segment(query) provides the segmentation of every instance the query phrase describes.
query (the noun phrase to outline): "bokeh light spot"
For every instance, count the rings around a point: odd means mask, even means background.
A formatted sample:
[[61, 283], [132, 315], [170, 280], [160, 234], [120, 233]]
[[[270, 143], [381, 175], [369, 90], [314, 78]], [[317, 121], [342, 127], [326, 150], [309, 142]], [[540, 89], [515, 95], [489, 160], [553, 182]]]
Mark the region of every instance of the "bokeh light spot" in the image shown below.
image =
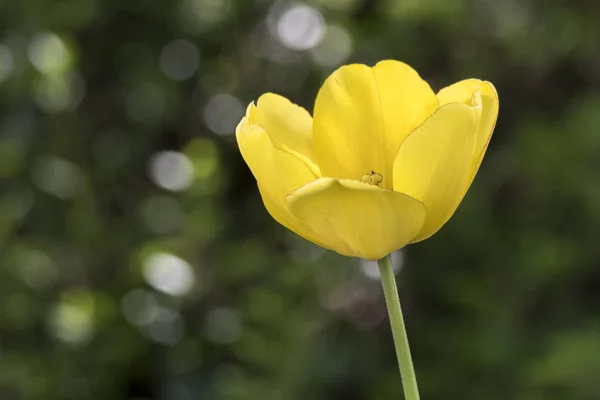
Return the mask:
[[184, 322], [180, 315], [177, 311], [164, 307], [157, 308], [156, 316], [146, 328], [146, 333], [150, 338], [159, 343], [170, 346], [177, 344], [182, 338], [185, 332], [185, 327]]
[[[376, 261], [370, 261], [361, 259], [360, 262], [361, 269], [364, 275], [369, 278], [375, 280], [381, 280], [381, 276], [380, 274], [378, 265]], [[391, 254], [393, 266], [392, 267], [395, 274], [398, 274], [401, 270], [403, 266], [404, 262], [404, 254], [402, 249]]]
[[244, 107], [240, 101], [235, 97], [229, 94], [221, 93], [210, 98], [204, 109], [204, 119], [208, 128], [215, 133], [222, 135], [234, 133], [236, 125], [244, 115]]
[[35, 101], [41, 109], [48, 113], [56, 113], [76, 108], [83, 98], [85, 90], [85, 84], [82, 78], [76, 74], [67, 74], [65, 75], [51, 76], [45, 77], [37, 82], [35, 86]]
[[65, 293], [62, 300], [54, 306], [53, 310], [49, 315], [49, 327], [54, 336], [60, 340], [75, 345], [83, 345], [90, 340], [94, 332], [94, 300], [90, 293], [86, 291], [74, 291]]
[[54, 33], [50, 32], [46, 32], [36, 35], [30, 42], [28, 48], [28, 56], [30, 61], [37, 70], [43, 74], [48, 75], [59, 74], [68, 70], [72, 62], [72, 55], [62, 39]]
[[347, 30], [342, 27], [334, 25], [329, 25], [324, 38], [317, 46], [310, 50], [311, 59], [317, 64], [326, 67], [335, 67], [344, 63], [352, 53], [353, 49], [353, 43], [352, 38]]
[[214, 175], [218, 168], [220, 163], [219, 151], [216, 144], [211, 139], [205, 138], [198, 138], [190, 142], [185, 148], [185, 152], [193, 163], [196, 177], [200, 179], [207, 179]]
[[153, 156], [150, 162], [150, 175], [155, 184], [162, 188], [172, 191], [182, 191], [189, 187], [193, 181], [194, 177], [194, 173], [193, 166], [188, 157], [181, 153], [173, 151], [162, 151]]
[[73, 198], [80, 194], [84, 187], [85, 183], [85, 179], [80, 169], [76, 164], [61, 158], [53, 156], [45, 156], [38, 159], [33, 166], [32, 177], [34, 184], [41, 190], [51, 195], [64, 200]]
[[206, 31], [216, 24], [228, 18], [233, 8], [232, 0], [182, 0], [180, 7], [180, 19], [186, 29], [191, 32], [196, 33], [201, 33]]
[[38, 249], [32, 248], [25, 248], [17, 253], [14, 261], [16, 270], [25, 284], [34, 289], [41, 289], [53, 282], [58, 276], [58, 272], [56, 266], [48, 254]]
[[182, 296], [188, 293], [194, 285], [195, 279], [194, 273], [190, 265], [184, 260], [171, 254], [162, 252], [157, 252], [148, 256], [144, 261], [143, 270], [144, 275], [148, 283], [155, 289], [161, 292], [174, 296]]
[[155, 319], [159, 305], [155, 297], [155, 294], [147, 290], [141, 289], [134, 289], [126, 294], [123, 298], [121, 304], [121, 309], [126, 320], [131, 324], [141, 326], [147, 325]]
[[282, 14], [277, 23], [277, 35], [282, 44], [291, 49], [296, 50], [307, 50], [314, 47], [323, 39], [325, 32], [325, 22], [323, 16], [316, 8], [303, 4], [298, 4], [289, 8]]
[[163, 49], [160, 56], [160, 65], [161, 69], [166, 76], [174, 80], [184, 80], [192, 77], [199, 67], [200, 59], [200, 53], [195, 45], [185, 40], [179, 39], [167, 44]]

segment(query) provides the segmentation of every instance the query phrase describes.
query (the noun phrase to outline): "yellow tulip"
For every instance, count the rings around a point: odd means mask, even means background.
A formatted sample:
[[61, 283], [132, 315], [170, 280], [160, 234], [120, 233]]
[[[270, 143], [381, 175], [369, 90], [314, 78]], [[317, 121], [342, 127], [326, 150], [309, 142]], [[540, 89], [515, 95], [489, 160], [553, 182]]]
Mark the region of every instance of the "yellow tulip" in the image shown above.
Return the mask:
[[376, 260], [408, 244], [424, 240], [438, 231], [454, 213], [476, 175], [486, 150], [496, 122], [499, 104], [496, 90], [490, 82], [471, 79], [461, 81], [434, 93], [428, 84], [409, 66], [400, 61], [381, 61], [374, 67], [357, 64], [343, 66], [329, 76], [319, 91], [314, 108], [314, 118], [304, 109], [277, 94], [267, 93], [260, 97], [257, 104], [251, 103], [235, 132], [241, 153], [256, 179], [265, 207], [276, 221], [306, 239], [343, 255]]

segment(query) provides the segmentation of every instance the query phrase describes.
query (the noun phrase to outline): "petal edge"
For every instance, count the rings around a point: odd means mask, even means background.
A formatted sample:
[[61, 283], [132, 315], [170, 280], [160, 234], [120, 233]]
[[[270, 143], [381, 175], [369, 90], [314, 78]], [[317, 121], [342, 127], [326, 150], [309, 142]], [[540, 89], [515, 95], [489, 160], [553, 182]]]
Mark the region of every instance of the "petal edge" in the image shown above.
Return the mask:
[[401, 146], [394, 164], [394, 190], [405, 193], [423, 202], [427, 208], [427, 217], [419, 233], [412, 242], [417, 242], [428, 238], [440, 229], [450, 218], [462, 200], [466, 183], [470, 177], [471, 165], [475, 143], [475, 132], [478, 122], [480, 105], [469, 106], [458, 103], [450, 103], [441, 107], [410, 135]]
[[417, 200], [405, 194], [383, 189], [376, 186], [352, 180], [340, 180], [332, 178], [320, 178], [299, 188], [286, 198], [292, 213], [310, 229], [331, 249], [345, 256], [358, 257], [370, 260], [377, 260], [401, 248], [411, 241], [421, 228], [426, 214], [425, 206]]

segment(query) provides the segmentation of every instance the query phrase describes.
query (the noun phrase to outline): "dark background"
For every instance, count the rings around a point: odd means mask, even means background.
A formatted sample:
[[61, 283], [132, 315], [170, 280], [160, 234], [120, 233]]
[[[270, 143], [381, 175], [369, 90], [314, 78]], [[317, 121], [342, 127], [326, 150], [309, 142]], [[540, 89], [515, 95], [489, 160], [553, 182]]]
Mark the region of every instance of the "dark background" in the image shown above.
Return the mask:
[[280, 93], [311, 110], [320, 84], [339, 64], [354, 62], [372, 63], [393, 57], [413, 65], [436, 90], [461, 79], [473, 77], [493, 81], [500, 95], [500, 116], [491, 144], [475, 182], [452, 220], [434, 237], [397, 253], [398, 280], [423, 399], [556, 400], [600, 399], [600, 29], [600, 2], [564, 0], [401, 0], [397, 1], [325, 0], [296, 3], [259, 0], [0, 0], [0, 399], [166, 399], [170, 400], [305, 399], [402, 399], [402, 392], [380, 285], [374, 265], [323, 251], [279, 227], [264, 210], [251, 174], [239, 154], [233, 132], [247, 104], [268, 90]]

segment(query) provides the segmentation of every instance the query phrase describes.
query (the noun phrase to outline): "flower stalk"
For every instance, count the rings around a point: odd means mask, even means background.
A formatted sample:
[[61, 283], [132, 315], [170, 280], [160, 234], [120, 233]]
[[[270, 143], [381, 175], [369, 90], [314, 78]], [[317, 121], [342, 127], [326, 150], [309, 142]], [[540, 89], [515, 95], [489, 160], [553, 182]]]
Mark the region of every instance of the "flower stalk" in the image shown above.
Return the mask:
[[416, 377], [411, 356], [408, 339], [400, 303], [392, 262], [391, 255], [388, 255], [378, 261], [379, 268], [391, 327], [405, 396], [405, 400], [419, 400], [419, 395]]

